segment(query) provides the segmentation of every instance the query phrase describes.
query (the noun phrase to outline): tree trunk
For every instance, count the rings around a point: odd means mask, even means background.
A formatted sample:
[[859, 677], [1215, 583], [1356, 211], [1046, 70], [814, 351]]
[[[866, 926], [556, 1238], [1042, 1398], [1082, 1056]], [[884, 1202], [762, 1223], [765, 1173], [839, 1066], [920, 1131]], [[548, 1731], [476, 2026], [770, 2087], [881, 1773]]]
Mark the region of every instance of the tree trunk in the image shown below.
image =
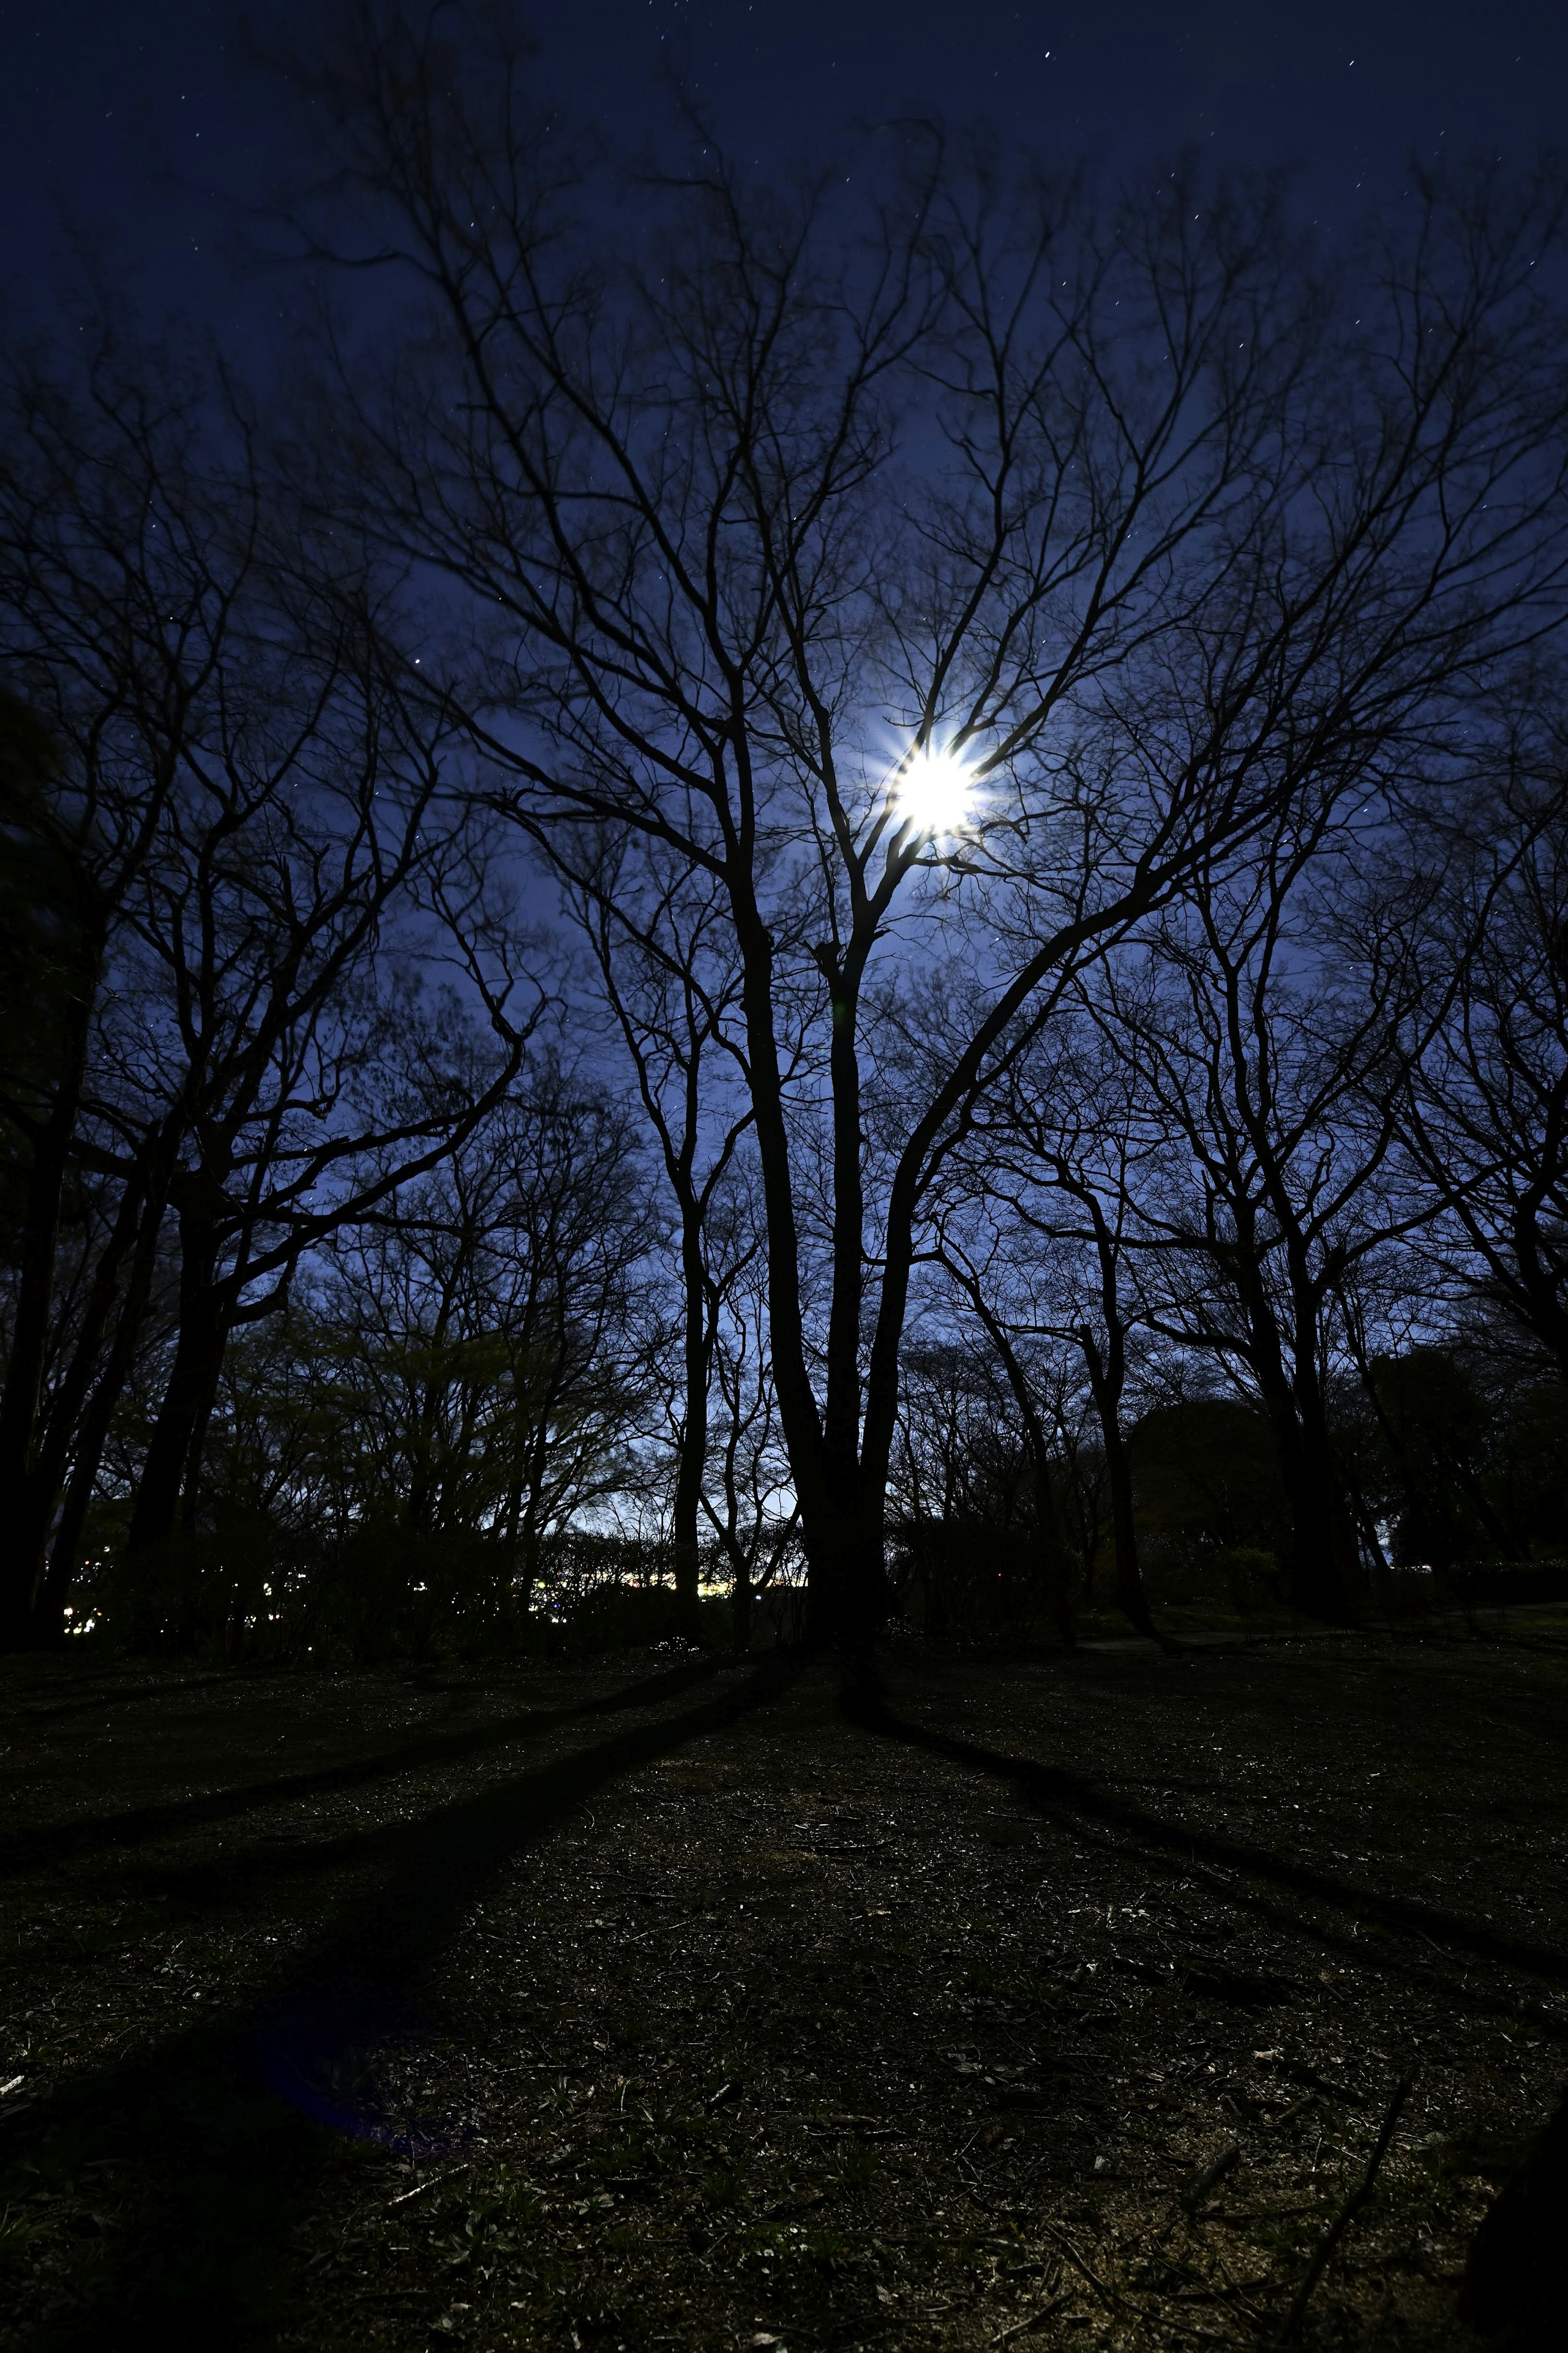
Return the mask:
[[1299, 1302], [1295, 1353], [1298, 1378], [1293, 1383], [1286, 1372], [1279, 1324], [1256, 1256], [1245, 1244], [1237, 1253], [1235, 1282], [1247, 1319], [1250, 1361], [1270, 1423], [1279, 1471], [1290, 1514], [1291, 1532], [1287, 1570], [1290, 1603], [1302, 1613], [1331, 1625], [1355, 1623], [1351, 1597], [1354, 1573], [1353, 1548], [1347, 1547], [1344, 1513], [1338, 1501], [1327, 1421], [1315, 1381], [1309, 1374], [1317, 1326], [1303, 1334]]
[[1275, 1418], [1280, 1472], [1291, 1509], [1292, 1535], [1289, 1582], [1294, 1607], [1327, 1624], [1353, 1625], [1356, 1616], [1352, 1598], [1355, 1580], [1353, 1543], [1339, 1493], [1329, 1432], [1316, 1398], [1292, 1398], [1288, 1430], [1282, 1432], [1283, 1416]]
[[[732, 908], [743, 961], [742, 1005], [749, 1057], [749, 1076], [765, 1211], [769, 1345], [784, 1442], [803, 1518], [815, 1521], [826, 1512], [821, 1426], [805, 1358], [798, 1233], [792, 1182], [790, 1143], [773, 1006], [773, 939], [749, 887], [736, 889], [731, 882]], [[808, 1627], [813, 1640], [825, 1606], [820, 1576], [815, 1602], [811, 1596], [813, 1549], [808, 1538]]]
[[1361, 1587], [1359, 1552], [1339, 1473], [1320, 1372], [1320, 1347], [1323, 1328], [1324, 1293], [1310, 1273], [1305, 1243], [1298, 1229], [1287, 1232], [1287, 1255], [1291, 1284], [1293, 1379], [1291, 1388], [1300, 1434], [1300, 1485], [1296, 1501], [1292, 1584], [1300, 1606], [1329, 1623], [1352, 1624], [1357, 1620], [1356, 1599]]
[[127, 1552], [133, 1555], [167, 1539], [174, 1530], [195, 1440], [216, 1389], [227, 1333], [216, 1278], [216, 1239], [207, 1220], [183, 1216], [180, 1320], [174, 1359], [142, 1468], [127, 1539]]
[[682, 1630], [692, 1641], [700, 1637], [699, 1518], [708, 1446], [708, 1409], [713, 1334], [702, 1249], [700, 1213], [696, 1204], [683, 1198], [681, 1248], [684, 1298], [684, 1411], [678, 1452], [673, 1505], [673, 1536], [677, 1601]]
[[1084, 1325], [1079, 1334], [1102, 1435], [1111, 1514], [1116, 1599], [1118, 1606], [1138, 1632], [1157, 1640], [1147, 1601], [1137, 1546], [1131, 1465], [1120, 1422], [1120, 1404], [1125, 1383], [1124, 1360], [1119, 1334], [1113, 1331], [1104, 1356], [1089, 1326]]
[[1421, 1491], [1402, 1437], [1384, 1408], [1364, 1346], [1358, 1342], [1356, 1347], [1357, 1369], [1363, 1390], [1370, 1403], [1396, 1473], [1404, 1501], [1405, 1522], [1407, 1528], [1418, 1527], [1424, 1516]]
[[858, 987], [864, 954], [854, 952], [845, 966], [835, 972], [830, 957], [823, 962], [831, 987], [830, 1079], [832, 1119], [832, 1274], [826, 1339], [822, 1449], [827, 1506], [813, 1530], [809, 1514], [802, 1514], [808, 1562], [808, 1628], [813, 1641], [828, 1639], [837, 1645], [850, 1688], [870, 1682], [875, 1641], [891, 1603], [885, 1571], [886, 1448], [878, 1459], [868, 1399], [863, 1398], [860, 1355], [865, 1273], [864, 1140], [857, 1035]]
[[[1071, 1597], [1068, 1589], [1063, 1541], [1047, 1437], [1025, 1367], [1006, 1327], [992, 1309], [978, 1281], [972, 1276], [959, 1275], [999, 1356], [1022, 1421], [1033, 1475], [1038, 1552], [1042, 1587], [1054, 1630], [1066, 1649], [1076, 1645]], [[959, 1272], [950, 1260], [949, 1271]]]
[[1076, 1647], [1072, 1597], [1068, 1589], [1065, 1547], [1049, 1460], [1043, 1443], [1043, 1434], [1031, 1433], [1030, 1454], [1033, 1467], [1037, 1541], [1042, 1588], [1054, 1631], [1065, 1650]]
[[85, 1524], [112, 1418], [126, 1382], [150, 1295], [165, 1204], [161, 1189], [143, 1203], [129, 1280], [109, 1354], [78, 1427], [69, 1480], [34, 1609], [35, 1639], [46, 1648], [62, 1640], [64, 1613], [77, 1568]]
[[516, 1546], [515, 1600], [521, 1631], [526, 1640], [531, 1638], [532, 1597], [539, 1581], [542, 1544], [538, 1525], [539, 1491], [536, 1464], [533, 1476], [524, 1478], [521, 1516]]
[[752, 1639], [754, 1609], [754, 1591], [748, 1564], [741, 1557], [732, 1560], [732, 1589], [731, 1608], [731, 1641], [734, 1651], [742, 1657], [749, 1651]]
[[1142, 1578], [1137, 1543], [1131, 1463], [1117, 1414], [1113, 1410], [1102, 1425], [1111, 1513], [1113, 1550], [1118, 1605], [1138, 1631], [1152, 1638], [1155, 1633]]
[[10, 1351], [0, 1404], [0, 1510], [9, 1529], [23, 1525], [24, 1541], [8, 1545], [0, 1576], [0, 1650], [29, 1642], [41, 1550], [54, 1498], [50, 1496], [35, 1544], [31, 1538], [28, 1490], [35, 1471], [64, 1188], [85, 1073], [93, 991], [85, 987], [68, 1000], [64, 1065], [53, 1104], [35, 1141], [26, 1183]]
[[222, 1346], [211, 1357], [204, 1388], [198, 1398], [185, 1458], [179, 1513], [180, 1526], [186, 1534], [194, 1533], [198, 1525], [197, 1511], [205, 1451], [216, 1406], [222, 1365]]
[[32, 1458], [13, 1495], [10, 1517], [11, 1574], [28, 1587], [29, 1640], [47, 1644], [49, 1638], [38, 1617], [51, 1531], [71, 1446], [100, 1354], [104, 1330], [113, 1309], [123, 1261], [136, 1237], [142, 1196], [140, 1181], [132, 1179], [124, 1188], [113, 1228], [100, 1255], [70, 1356], [46, 1415], [36, 1424]]
[[884, 1493], [878, 1484], [858, 1512], [838, 1514], [802, 1526], [807, 1559], [806, 1636], [812, 1647], [837, 1645], [851, 1686], [870, 1681], [875, 1641], [889, 1611], [889, 1597], [885, 1565]]
[[1500, 1558], [1521, 1558], [1526, 1549], [1504, 1522], [1488, 1496], [1472, 1462], [1464, 1454], [1458, 1454], [1453, 1464], [1454, 1476], [1461, 1492], [1469, 1502], [1486, 1535], [1498, 1548]]

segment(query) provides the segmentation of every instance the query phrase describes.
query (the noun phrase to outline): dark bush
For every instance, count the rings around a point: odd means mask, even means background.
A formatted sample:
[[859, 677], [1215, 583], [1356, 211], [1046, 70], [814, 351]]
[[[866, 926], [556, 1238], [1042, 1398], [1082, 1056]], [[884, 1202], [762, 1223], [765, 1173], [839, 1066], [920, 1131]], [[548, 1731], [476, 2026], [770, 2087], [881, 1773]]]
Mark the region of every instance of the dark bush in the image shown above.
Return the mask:
[[564, 1631], [571, 1648], [590, 1651], [646, 1648], [681, 1636], [686, 1630], [679, 1604], [673, 1588], [667, 1585], [628, 1586], [617, 1582], [601, 1585], [578, 1602], [564, 1620]]
[[1451, 1591], [1460, 1601], [1479, 1606], [1568, 1601], [1568, 1559], [1535, 1562], [1479, 1561], [1466, 1564], [1455, 1570], [1448, 1580]]
[[367, 1664], [514, 1647], [511, 1548], [491, 1537], [466, 1529], [426, 1531], [369, 1524], [323, 1546], [266, 1519], [236, 1520], [212, 1529], [178, 1533], [157, 1546], [109, 1560], [90, 1588], [96, 1637], [107, 1647], [140, 1654], [202, 1656], [240, 1663], [263, 1662]]

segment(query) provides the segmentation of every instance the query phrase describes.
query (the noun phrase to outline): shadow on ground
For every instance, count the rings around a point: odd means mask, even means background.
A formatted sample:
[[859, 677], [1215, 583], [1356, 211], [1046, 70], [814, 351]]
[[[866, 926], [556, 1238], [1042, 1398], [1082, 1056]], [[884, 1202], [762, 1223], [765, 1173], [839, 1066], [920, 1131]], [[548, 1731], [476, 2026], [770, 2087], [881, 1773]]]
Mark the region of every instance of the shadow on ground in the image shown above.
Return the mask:
[[[12, 2184], [25, 2191], [133, 2162], [141, 2180], [131, 2229], [110, 2249], [92, 2286], [72, 2308], [47, 2318], [34, 2341], [43, 2353], [139, 2353], [142, 2348], [230, 2347], [254, 2341], [276, 2321], [288, 2284], [289, 2234], [306, 2211], [324, 2166], [342, 2157], [341, 2134], [380, 2147], [410, 2147], [407, 2128], [376, 2109], [374, 2060], [389, 2042], [430, 2031], [424, 1999], [432, 1967], [498, 1871], [542, 1841], [591, 1796], [626, 1773], [725, 1727], [782, 1694], [798, 1669], [777, 1656], [705, 1704], [616, 1736], [434, 1811], [384, 1839], [392, 1864], [379, 1887], [289, 1963], [286, 1978], [238, 2013], [174, 2038], [132, 2063], [88, 2075], [12, 2123], [6, 2154]], [[660, 1704], [692, 1679], [684, 1669], [554, 1718]], [[448, 2120], [447, 2137], [460, 2140], [461, 2119]], [[539, 1715], [511, 1733], [541, 1727]]]
[[525, 1739], [566, 1723], [660, 1704], [717, 1672], [725, 1662], [704, 1656], [614, 1694], [560, 1709], [534, 1709], [468, 1732], [421, 1735], [377, 1756], [178, 1800], [83, 1817], [58, 1826], [16, 1834], [0, 1841], [0, 1875], [26, 1872], [42, 1861], [132, 1845], [184, 1830], [233, 1819], [275, 1804], [334, 1794], [406, 1773], [451, 1763]]
[[[892, 1713], [879, 1692], [860, 1690], [846, 1697], [846, 1712], [868, 1731], [912, 1745], [1014, 1784], [1031, 1808], [1049, 1817], [1077, 1816], [1122, 1831], [1187, 1860], [1237, 1871], [1378, 1923], [1558, 1984], [1568, 1984], [1568, 1957], [1548, 1947], [1526, 1944], [1410, 1899], [1356, 1886], [1260, 1847], [1162, 1818], [1115, 1798], [1072, 1773], [913, 1723]], [[1311, 1922], [1295, 1918], [1290, 1925], [1300, 1933], [1315, 1933]], [[1358, 1949], [1358, 1960], [1375, 1966], [1376, 1957]], [[1245, 1900], [1240, 1889], [1226, 1888], [1233, 1900]]]

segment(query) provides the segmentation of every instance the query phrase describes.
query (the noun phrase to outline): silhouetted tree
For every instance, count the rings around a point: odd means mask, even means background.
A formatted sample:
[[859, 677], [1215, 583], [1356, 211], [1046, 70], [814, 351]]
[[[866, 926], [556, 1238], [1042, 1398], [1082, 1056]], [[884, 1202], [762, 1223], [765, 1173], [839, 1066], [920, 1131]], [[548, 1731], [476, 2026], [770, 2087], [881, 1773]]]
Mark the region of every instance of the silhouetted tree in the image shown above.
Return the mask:
[[574, 914], [591, 945], [601, 989], [633, 1070], [645, 1118], [655, 1139], [675, 1214], [679, 1258], [681, 1387], [674, 1433], [671, 1530], [678, 1597], [688, 1632], [699, 1630], [700, 1536], [714, 1356], [728, 1294], [758, 1239], [727, 1212], [726, 1181], [752, 1113], [738, 1092], [740, 965], [716, 883], [637, 834], [616, 842], [563, 845], [591, 852], [568, 884]]
[[1481, 1295], [1568, 1379], [1568, 779], [1559, 746], [1552, 746], [1545, 770], [1522, 759], [1479, 799], [1464, 854], [1455, 857], [1424, 941], [1426, 1000], [1443, 1012], [1436, 1021], [1412, 1015], [1405, 1039], [1405, 1080], [1394, 1101], [1417, 1185], [1440, 1209], [1444, 1264], [1463, 1290]]
[[[179, 1237], [179, 1330], [163, 1403], [138, 1474], [132, 1547], [163, 1541], [195, 1476], [228, 1331], [280, 1303], [300, 1255], [392, 1184], [384, 1148], [401, 1140], [408, 1170], [430, 1165], [508, 1085], [523, 1055], [503, 974], [479, 982], [502, 1044], [482, 1098], [449, 1096], [435, 1116], [338, 1118], [393, 1007], [374, 976], [385, 932], [461, 853], [429, 820], [444, 779], [447, 723], [384, 662], [372, 585], [346, 542], [323, 543], [263, 486], [248, 417], [214, 374], [105, 341], [86, 364], [27, 361], [5, 386], [8, 440], [0, 479], [0, 649], [55, 747], [52, 768], [28, 784], [16, 854], [49, 881], [54, 1017], [8, 1072], [5, 1101], [18, 1215], [0, 1433], [0, 1483], [13, 1534], [0, 1589], [0, 1641], [58, 1635], [81, 1525], [171, 1211]], [[485, 955], [477, 934], [464, 943], [471, 966]]]
[[[303, 78], [337, 141], [336, 220], [316, 248], [398, 269], [423, 318], [397, 371], [351, 373], [336, 396], [371, 470], [366, 513], [458, 604], [481, 659], [445, 673], [495, 772], [494, 803], [533, 832], [608, 827], [642, 832], [719, 888], [741, 964], [745, 1063], [767, 1214], [772, 1364], [810, 1569], [816, 1627], [861, 1647], [884, 1608], [883, 1498], [897, 1414], [900, 1349], [928, 1187], [966, 1113], [1074, 968], [1232, 857], [1294, 796], [1440, 739], [1457, 691], [1558, 618], [1554, 453], [1563, 403], [1560, 329], [1528, 268], [1555, 235], [1556, 193], [1501, 182], [1428, 188], [1415, 231], [1386, 269], [1342, 269], [1342, 308], [1291, 244], [1268, 198], [1218, 192], [1180, 173], [1102, 208], [986, 159], [951, 172], [934, 140], [911, 132], [875, 195], [826, 175], [800, 195], [754, 189], [708, 144], [613, 211], [526, 106], [526, 44], [456, 39], [367, 6], [347, 47]], [[926, 943], [941, 943], [965, 976], [919, 1076], [879, 1084], [878, 1007], [916, 983]], [[952, 828], [927, 799], [932, 760], [970, 763], [973, 804]], [[898, 464], [903, 419], [921, 433], [922, 466]], [[827, 1269], [820, 1335], [809, 1328], [818, 1253]]]

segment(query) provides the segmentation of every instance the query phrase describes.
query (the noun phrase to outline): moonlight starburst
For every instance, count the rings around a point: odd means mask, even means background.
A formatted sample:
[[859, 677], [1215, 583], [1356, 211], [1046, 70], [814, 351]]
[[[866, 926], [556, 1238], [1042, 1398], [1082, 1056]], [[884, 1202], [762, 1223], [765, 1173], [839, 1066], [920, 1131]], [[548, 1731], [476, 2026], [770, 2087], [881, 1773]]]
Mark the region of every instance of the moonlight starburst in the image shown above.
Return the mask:
[[914, 754], [896, 782], [894, 806], [900, 823], [921, 836], [929, 838], [958, 832], [970, 821], [975, 778], [972, 766], [958, 754], [930, 744]]

